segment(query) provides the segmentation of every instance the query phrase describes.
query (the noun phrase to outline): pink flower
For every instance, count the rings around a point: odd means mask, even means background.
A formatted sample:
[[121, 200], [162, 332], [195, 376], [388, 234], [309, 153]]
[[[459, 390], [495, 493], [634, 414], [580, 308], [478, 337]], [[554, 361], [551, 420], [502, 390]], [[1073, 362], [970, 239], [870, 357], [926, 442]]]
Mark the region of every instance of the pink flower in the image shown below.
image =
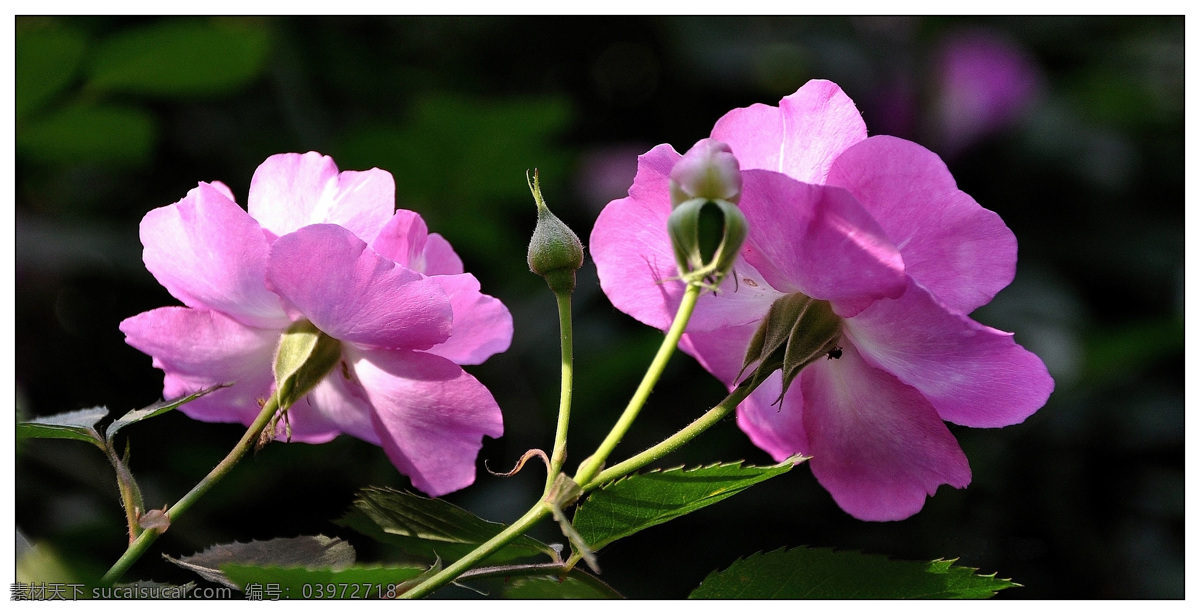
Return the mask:
[[444, 238], [429, 232], [417, 213], [395, 209], [393, 176], [381, 170], [339, 172], [331, 158], [313, 153], [272, 155], [253, 174], [247, 210], [240, 209], [226, 185], [202, 182], [178, 203], [148, 212], [140, 226], [146, 267], [184, 307], [161, 307], [124, 320], [120, 326], [128, 344], [152, 356], [154, 366], [164, 370], [164, 398], [178, 397], [221, 382], [235, 384], [182, 406], [181, 411], [198, 420], [250, 424], [274, 390], [273, 361], [283, 331], [302, 318], [341, 343], [341, 360], [321, 382], [287, 411], [292, 440], [321, 444], [342, 433], [382, 446], [392, 463], [424, 492], [437, 496], [472, 484], [482, 436], [499, 437], [503, 430], [501, 412], [488, 390], [459, 365], [477, 364], [510, 346], [512, 318], [501, 301], [480, 293], [479, 285]]
[[[701, 296], [680, 346], [732, 389], [750, 342], [773, 301], [796, 292], [826, 303], [840, 321], [839, 350], [804, 367], [778, 404], [783, 380], [777, 370], [738, 407], [738, 423], [754, 443], [780, 461], [798, 453], [810, 456], [812, 472], [845, 511], [863, 520], [899, 520], [915, 514], [942, 483], [961, 489], [971, 481], [967, 459], [943, 421], [974, 427], [997, 427], [1021, 422], [1045, 403], [1054, 384], [1040, 359], [1013, 342], [1012, 335], [981, 325], [966, 316], [1010, 282], [1015, 272], [1016, 240], [1000, 218], [957, 189], [950, 172], [936, 155], [914, 143], [886, 136], [867, 137], [865, 126], [851, 100], [833, 82], [811, 81], [775, 107], [760, 104], [732, 111], [719, 120], [710, 136], [731, 146], [743, 172], [740, 204], [750, 231], [730, 274], [716, 292]], [[602, 287], [615, 306], [650, 326], [667, 329], [683, 293], [665, 226], [670, 209], [669, 175], [681, 156], [665, 144], [640, 157], [638, 173], [628, 197], [609, 204], [597, 221], [590, 240]]]

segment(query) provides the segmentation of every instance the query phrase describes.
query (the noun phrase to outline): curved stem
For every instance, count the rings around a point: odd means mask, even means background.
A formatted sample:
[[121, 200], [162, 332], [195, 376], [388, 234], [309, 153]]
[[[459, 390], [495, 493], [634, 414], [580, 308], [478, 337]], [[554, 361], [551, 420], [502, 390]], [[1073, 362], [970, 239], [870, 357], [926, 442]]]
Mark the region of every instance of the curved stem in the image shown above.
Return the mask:
[[568, 427], [572, 401], [573, 381], [573, 336], [571, 312], [571, 292], [556, 292], [560, 330], [561, 368], [560, 401], [556, 434], [545, 489], [548, 494], [565, 461]]
[[538, 521], [551, 513], [550, 508], [540, 501], [515, 522], [459, 560], [399, 596], [401, 598], [410, 599], [423, 597], [457, 578], [470, 567], [487, 557], [521, 535]]
[[[249, 427], [241, 439], [224, 459], [185, 495], [166, 511], [167, 518], [172, 524], [213, 486], [231, 470], [258, 440], [262, 432], [278, 409], [276, 396], [272, 395], [264, 405], [260, 413]], [[144, 530], [129, 546], [125, 552], [101, 579], [101, 585], [111, 585], [125, 573], [144, 553], [155, 540], [167, 530], [158, 528]]]
[[691, 440], [727, 416], [743, 400], [752, 392], [753, 388], [744, 384], [734, 389], [724, 400], [681, 430], [658, 444], [618, 464], [606, 469], [582, 486], [583, 492], [588, 492], [606, 483], [631, 473], [665, 456]]
[[651, 391], [661, 376], [667, 362], [673, 353], [695, 307], [697, 299], [703, 289], [699, 284], [689, 284], [686, 290], [673, 322], [643, 379], [620, 418], [595, 453], [582, 464], [573, 480], [579, 484], [589, 483], [599, 471], [607, 457], [625, 435], [646, 401]]

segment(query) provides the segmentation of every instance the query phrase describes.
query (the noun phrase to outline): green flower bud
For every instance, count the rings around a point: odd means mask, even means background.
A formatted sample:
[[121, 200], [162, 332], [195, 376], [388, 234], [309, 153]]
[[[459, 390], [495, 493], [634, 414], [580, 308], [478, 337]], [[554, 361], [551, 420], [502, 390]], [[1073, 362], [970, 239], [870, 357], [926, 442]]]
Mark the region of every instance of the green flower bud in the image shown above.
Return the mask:
[[309, 392], [331, 372], [342, 357], [340, 342], [317, 329], [311, 322], [302, 319], [292, 324], [283, 334], [276, 356], [274, 370], [279, 410], [285, 410]]
[[841, 358], [841, 349], [838, 344], [842, 334], [842, 322], [827, 301], [816, 300], [799, 293], [792, 293], [779, 298], [772, 304], [748, 346], [738, 380], [751, 364], [759, 363], [750, 378], [751, 387], [755, 387], [777, 370], [782, 370], [783, 380], [779, 401], [803, 368], [822, 357]]
[[557, 293], [574, 291], [576, 284], [576, 272], [582, 265], [584, 258], [583, 247], [577, 235], [549, 210], [541, 194], [536, 168], [531, 182], [527, 174], [527, 181], [538, 208], [538, 220], [528, 248], [527, 259], [531, 271], [545, 278], [551, 290]]
[[705, 284], [716, 287], [731, 269], [747, 233], [747, 221], [737, 206], [727, 201], [695, 198], [684, 202], [675, 207], [668, 218], [668, 229], [681, 278], [690, 284]]

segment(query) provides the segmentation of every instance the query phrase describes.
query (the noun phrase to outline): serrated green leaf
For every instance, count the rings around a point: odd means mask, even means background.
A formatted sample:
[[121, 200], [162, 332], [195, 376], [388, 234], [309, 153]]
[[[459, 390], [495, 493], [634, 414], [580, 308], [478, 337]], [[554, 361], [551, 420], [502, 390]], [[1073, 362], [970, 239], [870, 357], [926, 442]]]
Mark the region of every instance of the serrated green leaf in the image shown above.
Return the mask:
[[262, 566], [300, 567], [318, 569], [341, 570], [355, 563], [355, 551], [350, 544], [341, 539], [319, 535], [290, 538], [279, 538], [263, 541], [217, 545], [193, 555], [176, 559], [165, 555], [164, 559], [198, 574], [205, 579], [237, 589], [240, 588], [225, 576], [222, 567], [231, 564]]
[[892, 560], [880, 555], [866, 555], [852, 551], [836, 552], [830, 549], [800, 547], [794, 549], [755, 554], [737, 561], [726, 570], [711, 573], [689, 597], [701, 599], [899, 599], [990, 598], [998, 591], [1018, 585], [1008, 580], [977, 574], [975, 569], [952, 565], [954, 560], [923, 562]]
[[16, 25], [15, 78], [15, 107], [17, 118], [23, 117], [38, 109], [71, 84], [84, 57], [87, 44], [86, 35], [52, 18], [42, 17], [18, 17]]
[[21, 122], [16, 129], [17, 152], [39, 162], [66, 163], [137, 164], [147, 160], [157, 135], [156, 123], [150, 113], [142, 109], [90, 103], [76, 103], [49, 114], [41, 114]]
[[96, 429], [96, 424], [108, 414], [107, 408], [100, 406], [73, 411], [34, 419], [17, 424], [17, 438], [39, 438], [72, 439], [89, 442], [103, 449], [105, 448], [105, 441]]
[[104, 433], [110, 441], [119, 430], [129, 425], [160, 415], [211, 392], [230, 385], [221, 384], [212, 387], [206, 388], [189, 395], [172, 400], [159, 402], [141, 409], [130, 411], [110, 424]]
[[598, 549], [618, 539], [718, 502], [760, 482], [789, 471], [794, 466], [794, 458], [772, 466], [742, 466], [740, 462], [687, 469], [657, 470], [624, 478], [596, 490], [576, 509], [573, 526], [593, 549]]
[[278, 585], [272, 591], [278, 590], [279, 597], [286, 599], [347, 599], [392, 598], [400, 591], [395, 587], [405, 581], [413, 579], [425, 572], [425, 568], [410, 566], [353, 566], [342, 569], [310, 569], [305, 567], [238, 564], [224, 564], [220, 569], [230, 581], [246, 591], [248, 585], [257, 584], [264, 588], [269, 585]]
[[101, 42], [89, 68], [90, 86], [100, 91], [115, 91], [164, 96], [188, 96], [225, 93], [247, 84], [262, 72], [270, 49], [270, 32], [261, 21], [238, 19], [204, 20], [170, 18], [116, 34]]
[[501, 588], [502, 596], [512, 599], [618, 599], [624, 597], [599, 579], [584, 571], [575, 569], [564, 578], [545, 574], [521, 576], [510, 575]]
[[[505, 525], [484, 520], [465, 510], [442, 500], [426, 498], [394, 489], [370, 487], [360, 491], [350, 510], [334, 523], [357, 530], [380, 541], [395, 544], [414, 556], [453, 561], [463, 556], [504, 529]], [[545, 554], [554, 556], [554, 550], [539, 541], [523, 536], [513, 541], [488, 558], [487, 562], [499, 562]]]

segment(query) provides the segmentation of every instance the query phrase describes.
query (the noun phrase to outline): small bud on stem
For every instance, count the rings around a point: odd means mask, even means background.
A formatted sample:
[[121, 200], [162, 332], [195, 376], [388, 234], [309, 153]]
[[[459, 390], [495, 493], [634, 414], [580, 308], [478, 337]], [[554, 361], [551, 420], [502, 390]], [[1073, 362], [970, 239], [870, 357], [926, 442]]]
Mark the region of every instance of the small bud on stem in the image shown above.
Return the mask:
[[672, 169], [669, 186], [673, 209], [668, 219], [668, 228], [681, 278], [689, 283], [716, 287], [731, 269], [747, 233], [747, 221], [737, 206], [742, 184], [738, 163], [728, 145], [712, 139], [703, 139], [690, 149]]
[[584, 259], [583, 247], [577, 235], [549, 210], [541, 194], [537, 171], [535, 168], [531, 181], [527, 173], [527, 181], [538, 208], [538, 221], [529, 245], [527, 259], [531, 271], [545, 278], [551, 290], [557, 293], [565, 292], [570, 293], [575, 289], [576, 281], [575, 271], [581, 267]]

